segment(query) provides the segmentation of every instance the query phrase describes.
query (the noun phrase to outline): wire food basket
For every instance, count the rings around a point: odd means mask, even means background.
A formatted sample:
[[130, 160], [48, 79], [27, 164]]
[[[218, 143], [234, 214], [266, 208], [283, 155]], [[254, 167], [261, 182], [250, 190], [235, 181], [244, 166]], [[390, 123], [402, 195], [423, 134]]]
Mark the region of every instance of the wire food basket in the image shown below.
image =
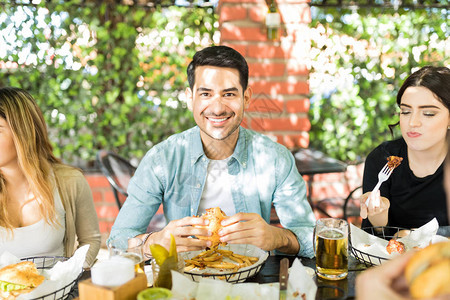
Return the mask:
[[[353, 256], [359, 261], [364, 264], [368, 267], [376, 265], [379, 265], [388, 259], [378, 256], [370, 254], [353, 247], [350, 236], [349, 243], [350, 249]], [[375, 226], [373, 227], [366, 227], [360, 228], [368, 233], [383, 239], [388, 240], [395, 238], [394, 236], [401, 230], [406, 230], [406, 228], [395, 227], [387, 226]]]
[[[42, 296], [37, 298], [31, 300], [60, 300], [68, 298], [70, 296], [74, 297], [73, 292], [75, 286], [82, 274], [82, 272], [80, 272], [79, 276], [74, 280], [65, 286], [51, 293]], [[37, 256], [35, 257], [21, 258], [22, 261], [32, 261], [36, 266], [37, 270], [51, 269], [57, 262], [64, 261], [68, 260], [68, 258], [63, 256]]]
[[266, 263], [264, 262], [260, 264], [258, 264], [248, 269], [240, 271], [229, 273], [216, 274], [206, 273], [198, 274], [200, 273], [194, 273], [187, 271], [184, 272], [184, 274], [189, 275], [193, 281], [198, 281], [198, 277], [206, 277], [208, 278], [224, 280], [230, 283], [237, 283], [245, 281], [246, 279], [254, 276], [259, 273], [259, 272], [264, 265]]
[[[206, 267], [205, 269], [199, 270], [193, 269], [189, 271], [184, 271], [185, 276], [189, 277], [194, 281], [198, 282], [203, 278], [207, 277], [207, 278], [223, 280], [232, 283], [237, 283], [244, 282], [246, 279], [257, 275], [265, 263], [268, 257], [268, 252], [262, 250], [252, 245], [239, 244], [230, 244], [225, 246], [221, 246], [221, 249], [226, 250], [231, 250], [233, 253], [248, 256], [257, 257], [258, 261], [251, 265], [238, 270], [217, 269]], [[190, 259], [200, 253], [201, 251], [182, 252], [181, 259]]]

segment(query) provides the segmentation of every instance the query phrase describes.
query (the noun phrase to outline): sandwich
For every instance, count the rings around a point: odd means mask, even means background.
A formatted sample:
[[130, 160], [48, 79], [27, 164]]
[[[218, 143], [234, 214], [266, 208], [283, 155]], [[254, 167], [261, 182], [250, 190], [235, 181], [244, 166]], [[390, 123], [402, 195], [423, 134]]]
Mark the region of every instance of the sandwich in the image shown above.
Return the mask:
[[206, 209], [206, 213], [200, 217], [209, 220], [209, 224], [206, 226], [197, 226], [200, 227], [207, 228], [211, 232], [211, 236], [197, 236], [199, 239], [211, 241], [211, 249], [216, 249], [220, 245], [226, 245], [226, 243], [220, 242], [220, 237], [218, 231], [222, 228], [221, 221], [226, 218], [226, 214], [218, 207]]
[[30, 292], [44, 281], [45, 277], [40, 275], [34, 263], [30, 261], [24, 261], [19, 263], [6, 266], [0, 270], [0, 298], [11, 299], [15, 299], [18, 295]]
[[450, 241], [446, 241], [433, 244], [415, 253], [408, 263], [405, 269], [405, 277], [409, 286], [411, 296], [416, 299], [421, 298], [432, 298], [446, 295], [450, 295]]

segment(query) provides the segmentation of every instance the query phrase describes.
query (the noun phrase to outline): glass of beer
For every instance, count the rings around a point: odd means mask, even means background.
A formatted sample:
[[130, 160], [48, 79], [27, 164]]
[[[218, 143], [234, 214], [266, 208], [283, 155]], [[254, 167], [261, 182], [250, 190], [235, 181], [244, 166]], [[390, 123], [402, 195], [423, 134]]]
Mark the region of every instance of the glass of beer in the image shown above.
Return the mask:
[[140, 238], [134, 237], [130, 238], [118, 238], [110, 241], [108, 245], [110, 257], [116, 256], [120, 256], [125, 257], [132, 260], [135, 264], [135, 273], [144, 273], [144, 265], [145, 263], [143, 247], [143, 242]]
[[345, 220], [333, 218], [324, 218], [316, 221], [316, 224], [314, 232], [314, 247], [316, 258], [316, 271], [318, 276], [324, 279], [331, 280], [338, 280], [346, 278], [348, 273], [348, 224]]

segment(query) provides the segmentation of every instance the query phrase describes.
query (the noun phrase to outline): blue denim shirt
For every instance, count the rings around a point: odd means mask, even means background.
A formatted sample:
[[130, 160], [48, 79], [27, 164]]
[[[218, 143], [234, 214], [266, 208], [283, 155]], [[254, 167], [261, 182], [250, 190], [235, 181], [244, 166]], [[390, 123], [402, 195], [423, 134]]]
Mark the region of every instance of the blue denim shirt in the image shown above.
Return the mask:
[[[172, 136], [151, 148], [140, 163], [128, 187], [128, 197], [120, 211], [111, 231], [110, 240], [119, 236], [135, 236], [143, 233], [162, 202], [165, 218], [169, 221], [196, 215], [206, 179], [209, 160], [203, 149], [199, 128], [197, 126], [186, 131]], [[240, 127], [238, 141], [228, 165], [228, 171], [232, 178], [231, 191], [236, 212], [259, 213], [266, 222], [270, 222], [271, 203], [273, 203], [282, 226], [292, 231], [296, 236], [300, 245], [299, 256], [314, 257], [312, 242], [315, 217], [306, 198], [306, 186], [296, 167], [293, 155], [283, 146], [272, 141], [264, 135]]]

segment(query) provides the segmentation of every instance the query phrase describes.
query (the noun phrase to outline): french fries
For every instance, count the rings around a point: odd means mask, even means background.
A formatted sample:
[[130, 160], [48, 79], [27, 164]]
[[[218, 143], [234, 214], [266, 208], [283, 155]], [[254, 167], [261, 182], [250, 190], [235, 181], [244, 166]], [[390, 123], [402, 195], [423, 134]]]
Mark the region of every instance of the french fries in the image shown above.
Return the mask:
[[[206, 267], [230, 271], [236, 271], [241, 268], [253, 265], [254, 263], [258, 261], [258, 257], [254, 257], [237, 254], [230, 250], [215, 249], [206, 250], [200, 253], [196, 256], [190, 259], [185, 259], [185, 267], [184, 271], [189, 271], [195, 268], [201, 269], [205, 269]], [[224, 258], [229, 259], [225, 262]]]

